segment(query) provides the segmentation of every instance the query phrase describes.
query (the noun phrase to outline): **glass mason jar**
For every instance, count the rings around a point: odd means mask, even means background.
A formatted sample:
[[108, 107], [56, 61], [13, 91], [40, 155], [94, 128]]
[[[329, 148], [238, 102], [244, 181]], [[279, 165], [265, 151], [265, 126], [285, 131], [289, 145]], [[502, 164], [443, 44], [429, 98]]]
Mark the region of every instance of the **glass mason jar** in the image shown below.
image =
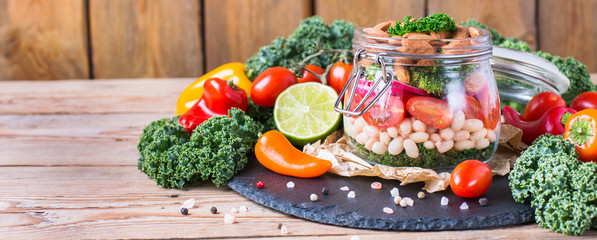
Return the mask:
[[[454, 166], [463, 161], [473, 159], [488, 161], [493, 155], [497, 147], [500, 125], [500, 105], [498, 91], [489, 60], [492, 53], [492, 44], [489, 32], [480, 29], [482, 35], [474, 37], [450, 39], [379, 37], [366, 34], [362, 29], [357, 29], [353, 41], [354, 57], [352, 73], [335, 106], [337, 111], [343, 113], [344, 133], [348, 138], [353, 153], [373, 163], [399, 167], [410, 166], [429, 168], [445, 168]], [[343, 104], [339, 103], [343, 97]]]

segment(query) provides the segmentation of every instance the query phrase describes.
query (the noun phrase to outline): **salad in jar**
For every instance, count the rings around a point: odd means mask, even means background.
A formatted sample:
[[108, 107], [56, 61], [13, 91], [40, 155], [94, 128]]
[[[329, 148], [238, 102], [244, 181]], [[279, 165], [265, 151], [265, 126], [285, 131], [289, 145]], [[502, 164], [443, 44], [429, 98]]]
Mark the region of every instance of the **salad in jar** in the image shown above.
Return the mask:
[[353, 71], [342, 96], [345, 107], [336, 109], [344, 114], [344, 131], [355, 154], [372, 162], [396, 167], [411, 166], [430, 168], [441, 168], [450, 167], [469, 159], [488, 161], [497, 147], [500, 123], [500, 106], [498, 92], [489, 61], [492, 48], [490, 34], [486, 30], [456, 25], [453, 19], [445, 14], [436, 14], [418, 20], [407, 15], [402, 21], [390, 21], [356, 30], [353, 45], [355, 52]]

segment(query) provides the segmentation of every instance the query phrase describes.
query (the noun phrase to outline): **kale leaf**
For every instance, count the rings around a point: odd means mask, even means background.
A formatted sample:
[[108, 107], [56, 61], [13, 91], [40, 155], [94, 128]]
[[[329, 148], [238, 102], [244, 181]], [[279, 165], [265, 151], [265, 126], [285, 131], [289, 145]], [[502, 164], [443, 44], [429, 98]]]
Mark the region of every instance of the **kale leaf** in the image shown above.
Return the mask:
[[210, 180], [218, 187], [224, 184], [245, 166], [248, 161], [247, 154], [251, 152], [258, 138], [258, 134], [263, 130], [263, 125], [257, 122], [240, 110], [232, 108], [226, 116], [218, 116], [212, 117], [198, 126], [190, 137], [184, 128], [178, 124], [178, 117], [161, 119], [153, 122], [144, 128], [138, 146], [140, 157], [137, 165], [140, 170], [156, 181], [157, 184], [165, 188], [182, 188], [185, 183], [193, 182], [199, 179]]
[[579, 235], [594, 226], [597, 219], [597, 164], [593, 162], [584, 163], [579, 161], [573, 144], [561, 136], [546, 134], [536, 139], [531, 146], [521, 153], [509, 175], [509, 183], [514, 200], [521, 203], [528, 200], [535, 209], [535, 219], [540, 226], [569, 235]]
[[396, 22], [394, 26], [389, 28], [387, 31], [390, 35], [395, 36], [401, 36], [406, 33], [413, 32], [425, 33], [446, 31], [453, 32], [457, 30], [455, 22], [451, 17], [444, 13], [438, 13], [417, 20], [413, 20], [412, 16], [407, 16], [401, 21]]

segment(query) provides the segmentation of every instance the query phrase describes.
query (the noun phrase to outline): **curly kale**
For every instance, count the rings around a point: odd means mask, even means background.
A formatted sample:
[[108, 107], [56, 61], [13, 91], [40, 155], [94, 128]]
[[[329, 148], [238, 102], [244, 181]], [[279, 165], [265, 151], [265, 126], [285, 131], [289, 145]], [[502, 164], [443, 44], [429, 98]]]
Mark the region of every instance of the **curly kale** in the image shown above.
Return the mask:
[[390, 35], [395, 36], [401, 36], [406, 33], [413, 32], [425, 33], [445, 31], [453, 32], [457, 30], [455, 22], [451, 17], [444, 13], [438, 13], [417, 20], [411, 21], [412, 16], [407, 16], [401, 21], [396, 22], [394, 26], [389, 28], [387, 31]]
[[[489, 30], [491, 32], [494, 45], [529, 52], [541, 57], [553, 63], [560, 71], [564, 75], [570, 80], [570, 85], [567, 91], [562, 94], [562, 96], [568, 105], [569, 105], [574, 98], [581, 93], [589, 91], [597, 92], [597, 86], [591, 82], [589, 73], [586, 66], [572, 57], [563, 58], [558, 56], [554, 56], [548, 53], [540, 51], [534, 52], [531, 51], [526, 42], [513, 38], [505, 38], [494, 29], [490, 29], [486, 26], [473, 19], [470, 19], [460, 24], [463, 25], [477, 27]], [[505, 84], [509, 84], [513, 82], [505, 82]]]
[[509, 183], [513, 197], [518, 202], [524, 202], [530, 199], [531, 206], [535, 207], [535, 219], [540, 226], [565, 234], [578, 235], [594, 226], [597, 219], [597, 164], [593, 162], [584, 163], [579, 161], [573, 144], [561, 136], [546, 134], [535, 140], [531, 146], [522, 152], [509, 176]]
[[410, 67], [410, 80], [409, 85], [423, 90], [430, 94], [438, 96], [441, 95], [445, 95], [447, 90], [447, 85], [454, 82], [461, 85], [463, 80], [474, 72], [479, 66], [472, 64], [463, 64], [461, 65], [444, 65], [424, 66]]
[[143, 130], [138, 147], [140, 155], [137, 167], [157, 182], [157, 184], [165, 188], [182, 188], [185, 183], [193, 182], [199, 179], [210, 180], [217, 186], [225, 184], [231, 177], [245, 166], [248, 160], [247, 155], [255, 145], [259, 132], [263, 131], [263, 126], [248, 116], [243, 111], [236, 109], [229, 110], [229, 116], [218, 116], [210, 118], [195, 129], [190, 138], [185, 129], [178, 124], [178, 117], [170, 119], [166, 118], [152, 122]]
[[[247, 71], [247, 75], [250, 79], [254, 79], [265, 70], [272, 67], [279, 66], [290, 68], [308, 56], [315, 54], [321, 50], [338, 49], [352, 49], [352, 41], [354, 29], [354, 24], [340, 20], [336, 20], [330, 25], [325, 24], [322, 18], [317, 16], [313, 16], [302, 21], [292, 34], [287, 38], [278, 37], [269, 45], [262, 48], [246, 62]], [[341, 53], [326, 53], [312, 59], [306, 63], [316, 65], [325, 68], [337, 61], [345, 60], [351, 56], [346, 56]]]
[[419, 158], [411, 158], [404, 152], [397, 155], [392, 155], [387, 152], [381, 155], [380, 155], [368, 150], [362, 145], [358, 143], [352, 138], [350, 138], [351, 143], [354, 147], [354, 149], [358, 155], [363, 156], [370, 161], [389, 166], [402, 167], [442, 168], [445, 167], [455, 166], [461, 162], [471, 159], [488, 159], [492, 156], [495, 145], [495, 143], [491, 143], [487, 148], [479, 150], [477, 149], [470, 149], [462, 151], [457, 151], [452, 149], [444, 153], [440, 153], [434, 149], [428, 149], [423, 146], [423, 143], [418, 143], [419, 154]]
[[252, 118], [256, 121], [260, 123], [264, 126], [264, 128], [263, 132], [276, 129], [276, 126], [273, 113], [273, 107], [263, 107], [256, 104], [249, 98], [249, 102], [246, 114]]

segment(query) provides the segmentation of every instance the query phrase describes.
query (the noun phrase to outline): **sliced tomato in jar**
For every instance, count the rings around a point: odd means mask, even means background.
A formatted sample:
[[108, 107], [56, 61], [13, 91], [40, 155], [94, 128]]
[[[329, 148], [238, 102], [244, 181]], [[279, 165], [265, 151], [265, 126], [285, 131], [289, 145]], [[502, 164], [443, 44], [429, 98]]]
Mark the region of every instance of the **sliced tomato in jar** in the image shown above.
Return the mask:
[[466, 95], [465, 100], [465, 108], [463, 109], [466, 119], [477, 119], [482, 120], [484, 119], [483, 114], [483, 109], [480, 102], [472, 96]]
[[397, 125], [403, 120], [405, 113], [405, 109], [404, 103], [398, 95], [385, 94], [366, 112], [363, 115], [364, 120], [370, 125], [373, 125], [381, 128], [385, 128]]
[[492, 130], [496, 128], [500, 120], [500, 105], [497, 90], [493, 91], [489, 90], [489, 88], [485, 88], [484, 90], [477, 95], [478, 100], [482, 107], [482, 112], [483, 118], [484, 126], [490, 130]]
[[453, 116], [452, 110], [447, 102], [431, 97], [427, 97], [419, 96], [417, 97], [413, 97], [409, 99], [406, 105], [406, 108], [411, 115], [425, 124], [431, 126], [435, 128], [442, 129], [447, 127], [451, 124]]

